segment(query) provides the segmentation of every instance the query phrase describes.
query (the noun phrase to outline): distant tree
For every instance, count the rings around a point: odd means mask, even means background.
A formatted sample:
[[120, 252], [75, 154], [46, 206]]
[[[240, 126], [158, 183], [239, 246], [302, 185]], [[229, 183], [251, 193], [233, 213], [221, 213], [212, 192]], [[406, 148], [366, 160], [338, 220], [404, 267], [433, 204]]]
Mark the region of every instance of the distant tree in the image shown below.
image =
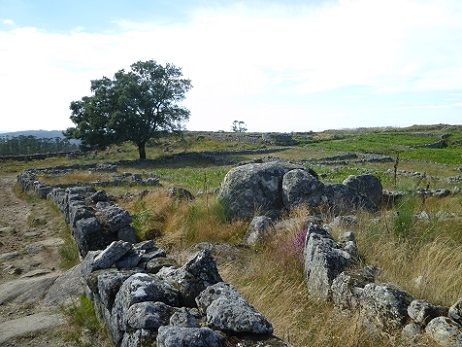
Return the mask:
[[0, 155], [23, 155], [34, 154], [55, 153], [75, 151], [79, 149], [76, 144], [71, 144], [67, 139], [61, 138], [40, 138], [33, 136], [18, 135], [20, 136], [10, 137], [11, 136], [0, 137]]
[[81, 139], [83, 149], [91, 149], [104, 148], [111, 144], [130, 141], [137, 145], [140, 159], [146, 159], [146, 144], [151, 138], [155, 138], [166, 132], [172, 132], [181, 130], [183, 121], [188, 120], [190, 111], [177, 103], [185, 98], [186, 93], [191, 87], [190, 80], [184, 79], [180, 68], [170, 64], [163, 66], [152, 60], [132, 64], [130, 71], [120, 70], [115, 74], [113, 80], [106, 77], [98, 80], [91, 81], [91, 96], [85, 96], [81, 100], [72, 102], [70, 108], [72, 112], [71, 119], [76, 126], [66, 130], [65, 137], [70, 138]]
[[234, 132], [246, 132], [247, 130], [247, 128], [245, 122], [237, 120], [234, 120], [232, 126], [233, 133]]

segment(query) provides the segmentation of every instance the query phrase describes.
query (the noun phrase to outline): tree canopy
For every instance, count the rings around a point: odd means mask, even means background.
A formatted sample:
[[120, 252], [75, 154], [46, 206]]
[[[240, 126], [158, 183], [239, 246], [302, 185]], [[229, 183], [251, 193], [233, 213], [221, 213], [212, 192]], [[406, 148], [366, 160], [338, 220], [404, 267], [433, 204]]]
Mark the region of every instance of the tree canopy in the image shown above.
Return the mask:
[[161, 133], [181, 130], [183, 121], [188, 119], [190, 113], [188, 109], [179, 105], [179, 102], [183, 100], [187, 91], [192, 87], [190, 80], [184, 78], [181, 69], [171, 64], [161, 65], [152, 60], [132, 64], [129, 71], [121, 70], [116, 72], [113, 79], [105, 77], [101, 79], [91, 81], [91, 96], [85, 96], [80, 100], [71, 102], [70, 108], [72, 112], [71, 119], [76, 126], [65, 131], [66, 137], [80, 139], [83, 149], [105, 148], [109, 145], [129, 141], [137, 145], [140, 159], [146, 159], [145, 147], [148, 140], [160, 136]]

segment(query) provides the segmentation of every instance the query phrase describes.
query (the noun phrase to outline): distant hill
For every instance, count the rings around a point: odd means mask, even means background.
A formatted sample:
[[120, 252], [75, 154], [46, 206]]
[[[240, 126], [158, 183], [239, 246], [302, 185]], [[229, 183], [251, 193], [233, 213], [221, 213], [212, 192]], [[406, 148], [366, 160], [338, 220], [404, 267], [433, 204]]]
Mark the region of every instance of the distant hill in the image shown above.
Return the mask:
[[22, 131], [10, 132], [0, 133], [1, 138], [2, 137], [7, 137], [28, 136], [34, 136], [40, 138], [54, 138], [56, 137], [63, 138], [62, 130], [24, 130], [26, 131]]

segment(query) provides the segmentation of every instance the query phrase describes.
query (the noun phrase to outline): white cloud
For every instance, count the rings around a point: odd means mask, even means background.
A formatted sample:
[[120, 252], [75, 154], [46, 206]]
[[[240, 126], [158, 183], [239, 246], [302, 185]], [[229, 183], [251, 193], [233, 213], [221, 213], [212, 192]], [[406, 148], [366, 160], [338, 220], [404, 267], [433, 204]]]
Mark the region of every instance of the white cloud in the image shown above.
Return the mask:
[[[462, 5], [459, 1], [346, 0], [335, 3], [294, 7], [279, 5], [254, 8], [243, 3], [212, 9], [196, 9], [187, 22], [162, 24], [117, 21], [117, 30], [100, 33], [85, 32], [82, 27], [67, 33], [53, 33], [30, 27], [18, 27], [0, 31], [0, 129], [49, 128], [64, 128], [70, 125], [68, 103], [89, 93], [89, 81], [114, 72], [138, 60], [156, 59], [160, 62], [172, 62], [182, 67], [186, 76], [191, 78], [194, 86], [186, 101], [192, 112], [189, 129], [229, 129], [232, 119], [246, 120], [250, 130], [304, 130], [336, 127], [353, 119], [351, 110], [346, 109], [334, 99], [324, 105], [312, 105], [303, 101], [307, 96], [353, 86], [364, 86], [381, 93], [411, 92], [445, 90], [462, 91]], [[384, 121], [375, 118], [377, 125]]]
[[11, 19], [4, 19], [1, 21], [3, 25], [10, 26], [12, 26], [16, 23]]

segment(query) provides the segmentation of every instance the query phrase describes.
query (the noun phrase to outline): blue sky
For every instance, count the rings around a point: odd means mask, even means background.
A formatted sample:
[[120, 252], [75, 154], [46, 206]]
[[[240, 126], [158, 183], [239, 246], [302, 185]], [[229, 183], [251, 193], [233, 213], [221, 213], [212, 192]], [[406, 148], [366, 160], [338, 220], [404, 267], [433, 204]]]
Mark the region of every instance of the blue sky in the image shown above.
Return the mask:
[[193, 130], [229, 130], [234, 119], [246, 121], [250, 131], [301, 131], [370, 126], [399, 126], [439, 123], [462, 124], [462, 0], [352, 0], [306, 1], [196, 1], [99, 0], [89, 1], [0, 0], [0, 131], [35, 129], [63, 129], [71, 125], [69, 103], [89, 94], [90, 80], [108, 76], [138, 60], [154, 59], [161, 63], [170, 62], [182, 67], [185, 75], [192, 80], [193, 87], [184, 103], [192, 112], [187, 128]]

